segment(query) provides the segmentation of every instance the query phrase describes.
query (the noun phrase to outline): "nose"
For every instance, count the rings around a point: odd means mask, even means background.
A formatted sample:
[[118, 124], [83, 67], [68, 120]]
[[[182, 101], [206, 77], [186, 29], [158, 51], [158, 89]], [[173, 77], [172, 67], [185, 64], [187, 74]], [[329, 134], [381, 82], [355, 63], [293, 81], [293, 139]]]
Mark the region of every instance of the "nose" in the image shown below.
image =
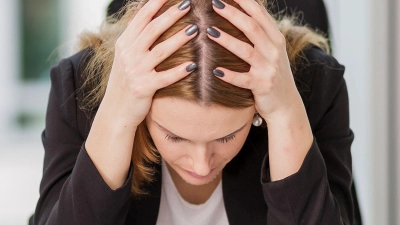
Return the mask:
[[197, 175], [204, 176], [208, 175], [212, 169], [211, 167], [212, 159], [212, 153], [211, 149], [208, 149], [207, 146], [197, 146], [192, 157], [192, 163], [193, 161], [192, 169], [193, 167], [193, 172], [197, 174]]

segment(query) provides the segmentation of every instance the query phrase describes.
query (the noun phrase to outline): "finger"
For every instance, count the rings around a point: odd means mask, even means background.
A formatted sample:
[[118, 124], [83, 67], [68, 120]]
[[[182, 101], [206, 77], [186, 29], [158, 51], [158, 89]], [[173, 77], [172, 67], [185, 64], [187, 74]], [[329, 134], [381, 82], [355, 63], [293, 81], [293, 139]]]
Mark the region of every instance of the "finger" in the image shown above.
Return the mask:
[[245, 61], [252, 66], [258, 68], [258, 65], [261, 65], [264, 59], [263, 58], [257, 50], [247, 43], [235, 38], [219, 29], [215, 27], [211, 27], [220, 33], [219, 37], [215, 37], [210, 34], [216, 32], [211, 30], [213, 29], [208, 28], [207, 30], [207, 34], [209, 38], [216, 42], [237, 56]]
[[225, 4], [225, 8], [221, 9], [215, 6], [219, 5], [216, 0], [213, 0], [213, 7], [217, 13], [229, 21], [246, 35], [252, 43], [260, 48], [269, 47], [266, 45], [271, 45], [271, 40], [267, 33], [263, 29], [259, 23], [256, 20], [229, 4]]
[[128, 27], [129, 25], [133, 20], [134, 18], [141, 9], [148, 1], [149, 0], [141, 0], [141, 1], [135, 4], [134, 2], [133, 4], [137, 5], [133, 7], [136, 7], [136, 11], [130, 18], [128, 22]]
[[155, 46], [146, 56], [143, 60], [143, 63], [149, 67], [149, 68], [153, 68], [159, 64], [193, 38], [198, 34], [198, 25], [189, 25], [179, 32], [171, 37]]
[[159, 10], [168, 0], [162, 0], [152, 1], [144, 0], [144, 5], [141, 6], [143, 7], [138, 7], [138, 10], [134, 17], [120, 37], [118, 42], [125, 43], [129, 43], [133, 42], [130, 40], [135, 40], [152, 19]]
[[[277, 27], [272, 17], [267, 11], [264, 6], [260, 5], [254, 0], [234, 0], [235, 2], [239, 4], [242, 9], [249, 15], [258, 22], [258, 23], [267, 34], [273, 42], [277, 44], [281, 44], [282, 34]], [[225, 9], [219, 10], [214, 6], [215, 11], [222, 11]]]
[[252, 77], [250, 73], [241, 73], [229, 70], [221, 67], [217, 67], [217, 68], [213, 70], [213, 74], [220, 79], [235, 86], [251, 90], [253, 86], [252, 81]]
[[178, 66], [165, 71], [159, 72], [158, 73], [154, 71], [156, 74], [155, 78], [155, 82], [152, 82], [154, 86], [154, 90], [157, 90], [163, 88], [172, 84], [182, 79], [190, 74], [197, 69], [197, 64], [192, 62], [187, 62], [189, 63], [184, 63]]
[[[144, 30], [140, 33], [138, 37], [135, 41], [135, 43], [140, 43], [139, 47], [139, 51], [147, 51], [151, 46], [159, 37], [163, 33], [168, 29], [178, 20], [187, 13], [190, 9], [190, 0], [186, 0], [182, 2], [170, 7], [167, 11], [149, 23]], [[178, 9], [179, 6], [183, 7], [185, 9]]]

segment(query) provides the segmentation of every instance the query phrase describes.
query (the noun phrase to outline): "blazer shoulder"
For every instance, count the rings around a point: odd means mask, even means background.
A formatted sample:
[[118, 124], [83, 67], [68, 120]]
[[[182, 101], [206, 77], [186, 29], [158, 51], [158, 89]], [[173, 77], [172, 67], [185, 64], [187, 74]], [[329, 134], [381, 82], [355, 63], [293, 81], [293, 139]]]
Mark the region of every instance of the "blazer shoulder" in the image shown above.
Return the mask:
[[50, 99], [54, 99], [60, 110], [65, 121], [67, 121], [70, 126], [78, 129], [82, 137], [87, 137], [90, 128], [89, 115], [80, 108], [80, 104], [83, 94], [80, 90], [84, 81], [82, 75], [86, 65], [92, 53], [91, 49], [87, 48], [78, 52], [71, 56], [61, 59], [58, 64], [52, 67], [50, 75], [51, 81], [51, 93]]
[[327, 53], [321, 49], [317, 47], [312, 47], [303, 51], [297, 64], [294, 71], [294, 78], [300, 93], [304, 95], [304, 99], [305, 103], [311, 100], [313, 96], [318, 95], [320, 91], [324, 90], [324, 93], [331, 95], [334, 95], [339, 89], [340, 85], [344, 78], [345, 67], [341, 64], [331, 55]]
[[87, 64], [92, 56], [93, 56], [94, 51], [90, 48], [86, 48], [82, 50], [67, 58], [71, 63], [73, 68], [74, 74], [74, 78], [76, 83], [76, 87], [79, 88], [81, 87], [84, 81], [82, 75], [85, 69]]
[[345, 82], [344, 77], [345, 67], [338, 62], [336, 58], [317, 47], [311, 47], [302, 52], [302, 57], [295, 73], [294, 76], [298, 89], [310, 118], [310, 123], [315, 123], [329, 108], [340, 90], [344, 90], [343, 85], [345, 86]]
[[[81, 87], [83, 83], [82, 74], [89, 59], [92, 54], [92, 50], [88, 48], [80, 51], [68, 57], [61, 59], [58, 64], [52, 67], [50, 75], [51, 81], [57, 83], [63, 81], [72, 81], [74, 84], [74, 89], [77, 89]], [[65, 87], [64, 85], [61, 87]]]

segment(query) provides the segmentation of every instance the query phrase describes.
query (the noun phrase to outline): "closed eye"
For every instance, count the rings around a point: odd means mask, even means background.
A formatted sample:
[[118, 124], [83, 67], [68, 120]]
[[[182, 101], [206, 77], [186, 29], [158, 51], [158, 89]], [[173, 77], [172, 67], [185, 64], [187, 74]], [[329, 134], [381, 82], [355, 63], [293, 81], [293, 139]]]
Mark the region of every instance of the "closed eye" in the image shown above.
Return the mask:
[[[169, 141], [174, 142], [180, 142], [186, 140], [179, 137], [171, 136], [167, 134], [165, 138], [166, 139]], [[227, 143], [229, 141], [233, 140], [235, 137], [235, 135], [232, 135], [225, 137], [215, 140], [222, 143]]]
[[223, 137], [225, 138], [218, 139], [216, 140], [222, 143], [225, 143], [229, 141], [234, 139], [235, 137], [235, 135], [230, 135], [232, 136]]
[[165, 138], [169, 141], [174, 142], [179, 142], [185, 140], [179, 137], [174, 137], [167, 134]]

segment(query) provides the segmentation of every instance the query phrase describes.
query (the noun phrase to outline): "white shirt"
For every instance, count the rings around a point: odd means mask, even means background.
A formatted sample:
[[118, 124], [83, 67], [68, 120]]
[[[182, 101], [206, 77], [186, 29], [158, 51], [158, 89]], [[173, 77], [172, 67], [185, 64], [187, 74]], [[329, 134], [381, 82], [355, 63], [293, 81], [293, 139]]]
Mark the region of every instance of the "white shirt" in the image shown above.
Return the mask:
[[220, 182], [210, 197], [205, 203], [198, 205], [189, 203], [181, 197], [172, 179], [165, 162], [162, 159], [162, 182], [161, 199], [159, 212], [156, 225], [207, 225], [211, 224], [216, 225], [229, 225], [222, 194], [222, 182]]

